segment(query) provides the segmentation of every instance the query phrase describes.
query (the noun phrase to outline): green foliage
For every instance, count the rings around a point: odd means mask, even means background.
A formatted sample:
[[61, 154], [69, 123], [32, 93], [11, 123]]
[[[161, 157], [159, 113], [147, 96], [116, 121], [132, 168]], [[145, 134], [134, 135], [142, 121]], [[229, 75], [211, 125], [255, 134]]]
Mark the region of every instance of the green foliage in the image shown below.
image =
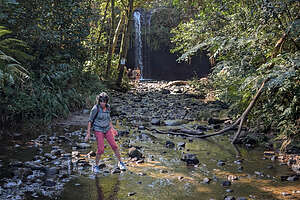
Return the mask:
[[[0, 100], [0, 111], [1, 115], [0, 122], [2, 124], [16, 123], [20, 121], [35, 119], [40, 119], [47, 122], [54, 118], [59, 118], [67, 115], [72, 111], [76, 110], [84, 105], [86, 99], [85, 95], [92, 93], [92, 91], [97, 92], [99, 80], [89, 73], [83, 72], [83, 65], [89, 57], [89, 51], [87, 43], [91, 18], [96, 17], [91, 14], [91, 2], [76, 0], [71, 2], [67, 0], [59, 1], [54, 2], [50, 0], [36, 1], [10, 1], [6, 0], [1, 2], [0, 13], [0, 23], [12, 31], [0, 27], [0, 91], [1, 95]], [[30, 79], [26, 78], [30, 75]]]
[[25, 80], [29, 78], [29, 73], [21, 64], [21, 63], [11, 56], [10, 56], [3, 52], [4, 51], [11, 53], [9, 54], [18, 53], [17, 56], [25, 56], [29, 57], [23, 52], [14, 48], [11, 44], [15, 44], [16, 43], [24, 47], [25, 45], [22, 41], [11, 38], [1, 39], [2, 38], [6, 35], [12, 33], [9, 31], [5, 28], [6, 27], [0, 26], [0, 78], [0, 92], [5, 93], [7, 87], [14, 87], [14, 86], [24, 82]]
[[[278, 138], [290, 141], [299, 137], [299, 124], [297, 124], [297, 119], [299, 122], [299, 70], [300, 24], [299, 15], [300, 1], [278, 0], [267, 0], [256, 2], [240, 0], [210, 1], [204, 0], [198, 9], [198, 13], [172, 30], [173, 35], [172, 42], [177, 46], [172, 50], [182, 54], [178, 61], [187, 61], [189, 57], [199, 50], [203, 50], [207, 51], [211, 59], [216, 61], [211, 77], [213, 81], [217, 98], [218, 98], [231, 104], [232, 113], [239, 116], [245, 108], [246, 108], [264, 79], [269, 78], [264, 91], [257, 104], [250, 114], [249, 119], [249, 126], [256, 127], [257, 131], [263, 131], [267, 132], [274, 131], [279, 133]], [[261, 127], [262, 122], [264, 129], [257, 130]]]

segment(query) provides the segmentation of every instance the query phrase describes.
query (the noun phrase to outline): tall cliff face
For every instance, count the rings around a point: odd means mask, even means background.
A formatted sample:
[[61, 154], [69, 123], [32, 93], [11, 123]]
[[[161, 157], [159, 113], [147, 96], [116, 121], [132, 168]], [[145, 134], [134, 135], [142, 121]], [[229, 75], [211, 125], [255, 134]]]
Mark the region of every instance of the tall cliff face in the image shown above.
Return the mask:
[[128, 52], [127, 65], [128, 68], [141, 70], [141, 79], [170, 80], [181, 80], [190, 79], [194, 77], [203, 77], [207, 75], [210, 68], [207, 56], [201, 51], [190, 59], [189, 63], [178, 63], [176, 60], [178, 56], [169, 52], [172, 47], [170, 40], [171, 36], [170, 32], [173, 27], [177, 26], [182, 17], [180, 15], [175, 8], [158, 8], [147, 11], [140, 9], [135, 10], [133, 19], [134, 27], [131, 37], [131, 45]]

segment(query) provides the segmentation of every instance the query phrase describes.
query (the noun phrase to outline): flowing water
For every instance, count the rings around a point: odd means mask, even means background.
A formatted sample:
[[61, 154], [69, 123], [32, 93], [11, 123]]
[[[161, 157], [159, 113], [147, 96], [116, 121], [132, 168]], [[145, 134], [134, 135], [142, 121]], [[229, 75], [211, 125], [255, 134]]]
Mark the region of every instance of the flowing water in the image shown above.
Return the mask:
[[[162, 200], [179, 199], [202, 200], [217, 199], [254, 199], [265, 200], [288, 199], [300, 199], [300, 181], [283, 181], [282, 177], [291, 176], [296, 174], [286, 166], [276, 160], [265, 157], [263, 148], [247, 148], [243, 146], [235, 146], [231, 144], [228, 135], [215, 137], [207, 139], [198, 139], [190, 137], [174, 136], [167, 134], [159, 134], [156, 130], [164, 131], [169, 130], [170, 126], [162, 126], [147, 125], [152, 129], [146, 129], [141, 124], [129, 119], [120, 121], [121, 117], [115, 117], [114, 123], [119, 131], [128, 131], [128, 135], [117, 136], [117, 143], [119, 144], [122, 156], [127, 167], [127, 171], [119, 173], [112, 174], [116, 162], [112, 151], [106, 142], [105, 153], [101, 160], [105, 163], [104, 173], [95, 174], [92, 170], [93, 156], [89, 157], [87, 155], [91, 150], [96, 151], [96, 145], [94, 140], [90, 141], [91, 147], [83, 149], [74, 149], [74, 143], [83, 142], [88, 114], [78, 113], [72, 122], [61, 123], [44, 130], [31, 131], [33, 138], [23, 137], [10, 138], [9, 143], [1, 143], [0, 150], [0, 197], [4, 192], [13, 189], [3, 185], [15, 179], [8, 180], [4, 177], [11, 177], [12, 172], [9, 166], [10, 162], [15, 160], [23, 162], [30, 161], [37, 155], [42, 155], [53, 150], [53, 146], [58, 146], [67, 153], [79, 151], [81, 160], [87, 160], [83, 166], [67, 165], [66, 173], [62, 176], [53, 180], [59, 182], [64, 182], [63, 190], [57, 190], [58, 197], [53, 196], [48, 199], [76, 200], [125, 199], [147, 200], [156, 199]], [[34, 138], [42, 134], [58, 137], [67, 135], [73, 142], [69, 143], [49, 138], [43, 145], [39, 146]], [[144, 156], [143, 162], [129, 158], [127, 153], [130, 146], [136, 147]], [[183, 153], [195, 154], [200, 163], [190, 166], [181, 160]], [[194, 121], [172, 127], [172, 129], [200, 126], [209, 126], [206, 121]], [[38, 193], [28, 192], [24, 196], [19, 195], [25, 199], [47, 199]], [[166, 147], [167, 140], [172, 142], [176, 145], [171, 148]], [[50, 168], [57, 160], [47, 162], [46, 166]], [[26, 177], [19, 186], [26, 182]], [[53, 186], [45, 189], [48, 190], [60, 184]], [[41, 146], [44, 151], [40, 153]], [[135, 110], [141, 111], [135, 106]], [[130, 101], [127, 98], [128, 106]], [[133, 110], [130, 115], [134, 114]], [[213, 132], [213, 129], [208, 131]]]

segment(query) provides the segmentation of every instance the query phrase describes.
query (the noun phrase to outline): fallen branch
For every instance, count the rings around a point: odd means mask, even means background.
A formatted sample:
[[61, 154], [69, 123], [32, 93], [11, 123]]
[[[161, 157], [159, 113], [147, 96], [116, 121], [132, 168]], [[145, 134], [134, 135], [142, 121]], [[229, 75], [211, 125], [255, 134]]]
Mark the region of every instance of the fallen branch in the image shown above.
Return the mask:
[[254, 105], [261, 93], [265, 83], [268, 79], [265, 79], [262, 83], [259, 89], [254, 97], [250, 103], [247, 108], [239, 118], [231, 125], [221, 130], [211, 134], [205, 135], [199, 135], [204, 133], [196, 131], [184, 129], [180, 129], [178, 130], [185, 133], [178, 133], [171, 131], [166, 132], [152, 128], [153, 129], [147, 128], [146, 129], [150, 131], [155, 131], [158, 133], [163, 134], [167, 134], [183, 136], [187, 137], [204, 138], [220, 135], [225, 133], [230, 130], [234, 129], [237, 124], [239, 124], [238, 130], [235, 135], [233, 139], [232, 144], [236, 143], [236, 141], [239, 136], [241, 132], [243, 123], [245, 120], [248, 114], [253, 107]]
[[170, 131], [166, 132], [156, 129], [152, 128], [153, 129], [147, 128], [146, 129], [150, 131], [154, 131], [160, 134], [168, 134], [178, 136], [182, 136], [189, 137], [192, 135], [188, 135], [183, 133], [178, 133]]
[[236, 133], [232, 142], [234, 144], [239, 136], [242, 128], [242, 125], [248, 114], [254, 105], [256, 101], [260, 95], [264, 86], [265, 82], [269, 79], [265, 79], [262, 83], [259, 89], [254, 97], [250, 103], [247, 108], [243, 113], [241, 117], [240, 117], [231, 125], [219, 131], [208, 135], [199, 136], [196, 138], [205, 138], [213, 136], [215, 136], [223, 134], [228, 131], [231, 130], [239, 123], [239, 127], [237, 132]]
[[241, 118], [240, 124], [237, 132], [234, 137], [232, 142], [233, 144], [237, 142], [236, 141], [240, 134], [242, 126], [243, 123], [246, 118], [246, 117], [254, 105], [261, 93], [265, 83], [267, 80], [266, 78], [262, 83], [259, 89], [254, 97], [247, 108], [242, 115]]

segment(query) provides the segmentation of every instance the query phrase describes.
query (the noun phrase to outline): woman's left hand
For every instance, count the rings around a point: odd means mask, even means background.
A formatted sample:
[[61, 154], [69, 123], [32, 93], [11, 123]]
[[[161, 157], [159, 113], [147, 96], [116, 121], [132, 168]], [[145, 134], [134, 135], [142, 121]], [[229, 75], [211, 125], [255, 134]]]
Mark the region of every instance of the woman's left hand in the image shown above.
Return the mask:
[[118, 135], [117, 129], [116, 131], [112, 126], [112, 130], [111, 130], [113, 135], [115, 136]]

